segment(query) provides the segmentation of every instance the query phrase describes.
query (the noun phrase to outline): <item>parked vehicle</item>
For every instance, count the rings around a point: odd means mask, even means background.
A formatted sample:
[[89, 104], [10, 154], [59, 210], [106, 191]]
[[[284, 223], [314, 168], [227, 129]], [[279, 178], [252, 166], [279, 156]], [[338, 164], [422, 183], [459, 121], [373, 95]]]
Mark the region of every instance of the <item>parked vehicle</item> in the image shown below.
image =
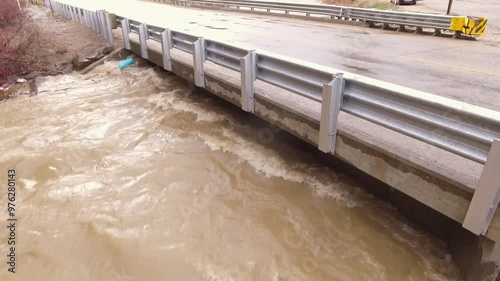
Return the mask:
[[417, 2], [417, 0], [390, 0], [390, 2], [396, 4], [396, 5], [407, 4], [415, 5]]

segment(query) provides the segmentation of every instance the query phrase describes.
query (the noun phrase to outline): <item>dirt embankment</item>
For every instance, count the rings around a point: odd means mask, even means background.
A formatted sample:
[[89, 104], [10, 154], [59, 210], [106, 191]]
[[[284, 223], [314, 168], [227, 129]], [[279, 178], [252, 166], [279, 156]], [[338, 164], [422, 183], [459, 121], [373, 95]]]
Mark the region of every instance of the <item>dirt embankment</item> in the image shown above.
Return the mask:
[[[17, 16], [16, 20], [6, 27], [0, 35], [0, 56], [4, 55], [1, 62], [9, 62], [9, 69], [0, 69], [0, 101], [25, 93], [36, 94], [35, 78], [39, 76], [66, 74], [83, 68], [113, 50], [114, 46], [108, 43], [96, 32], [79, 23], [74, 22], [52, 12], [49, 8], [27, 4]], [[18, 51], [18, 42], [23, 42], [24, 51], [21, 55]]]

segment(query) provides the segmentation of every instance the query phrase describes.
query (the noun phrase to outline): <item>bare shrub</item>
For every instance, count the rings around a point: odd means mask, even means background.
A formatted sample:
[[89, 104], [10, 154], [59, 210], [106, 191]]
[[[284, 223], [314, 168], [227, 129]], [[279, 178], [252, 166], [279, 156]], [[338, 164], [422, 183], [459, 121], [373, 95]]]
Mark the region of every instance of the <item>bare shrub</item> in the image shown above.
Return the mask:
[[33, 24], [30, 24], [30, 20], [25, 13], [20, 12], [16, 0], [0, 0], [0, 62], [0, 85], [4, 84], [10, 76], [23, 74], [29, 72], [31, 64], [34, 63], [34, 56], [35, 54], [34, 45], [38, 40], [38, 33]]
[[0, 28], [2, 29], [7, 27], [14, 21], [18, 18], [21, 13], [17, 4], [16, 0], [1, 0], [0, 3]]

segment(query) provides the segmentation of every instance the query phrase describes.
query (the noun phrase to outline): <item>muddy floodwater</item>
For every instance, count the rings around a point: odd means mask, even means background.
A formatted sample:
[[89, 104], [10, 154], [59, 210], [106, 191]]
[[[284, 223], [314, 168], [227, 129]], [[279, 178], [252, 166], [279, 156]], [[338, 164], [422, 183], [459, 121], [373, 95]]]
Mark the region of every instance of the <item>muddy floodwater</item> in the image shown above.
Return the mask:
[[[132, 67], [119, 71], [114, 61], [99, 67], [85, 77], [78, 74], [46, 78], [39, 86], [39, 95], [31, 97], [23, 96], [0, 104], [0, 227], [0, 280], [45, 281], [231, 281], [284, 281], [431, 280], [459, 280], [457, 270], [444, 242], [432, 237], [408, 222], [393, 208], [365, 192], [359, 182], [316, 162], [314, 150], [292, 137], [205, 93], [199, 93], [179, 78], [155, 73], [152, 69]], [[8, 237], [7, 186], [9, 169], [15, 169], [16, 193], [16, 274], [8, 271]]]

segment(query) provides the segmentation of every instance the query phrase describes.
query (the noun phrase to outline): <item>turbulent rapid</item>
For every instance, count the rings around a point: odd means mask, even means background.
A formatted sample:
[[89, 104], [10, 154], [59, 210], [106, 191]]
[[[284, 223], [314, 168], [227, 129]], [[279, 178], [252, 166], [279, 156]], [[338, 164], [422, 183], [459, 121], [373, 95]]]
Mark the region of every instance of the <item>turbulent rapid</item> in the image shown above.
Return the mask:
[[0, 280], [45, 281], [138, 281], [150, 280], [201, 281], [258, 280], [269, 281], [288, 280], [292, 281], [421, 280], [459, 280], [458, 273], [444, 242], [432, 237], [410, 224], [388, 205], [366, 193], [360, 183], [316, 162], [313, 149], [275, 128], [208, 94], [197, 92], [179, 77], [156, 73], [153, 69], [131, 67], [120, 71], [112, 61], [83, 76], [78, 74], [45, 78], [39, 85], [39, 96], [24, 96], [0, 104], [0, 181], [6, 190], [7, 170], [15, 168], [17, 184], [17, 266], [15, 275], [6, 270], [8, 233], [3, 224], [8, 218], [5, 190], [0, 191], [0, 243], [1, 263]]

